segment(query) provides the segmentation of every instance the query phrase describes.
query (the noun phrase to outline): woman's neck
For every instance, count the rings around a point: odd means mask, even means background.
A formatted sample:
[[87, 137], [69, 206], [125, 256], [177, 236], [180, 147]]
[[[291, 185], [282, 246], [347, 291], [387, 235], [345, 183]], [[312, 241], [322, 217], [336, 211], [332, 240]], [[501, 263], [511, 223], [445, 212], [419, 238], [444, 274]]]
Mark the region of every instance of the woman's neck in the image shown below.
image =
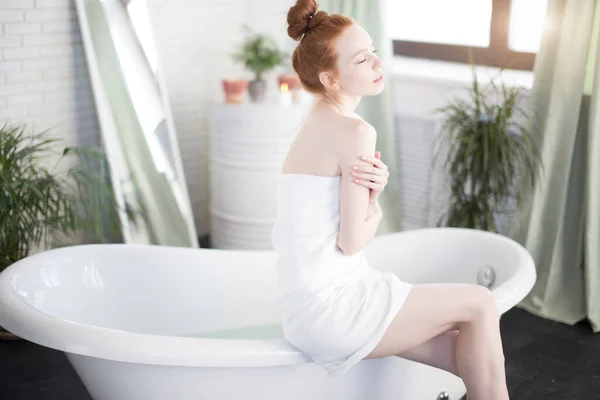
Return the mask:
[[334, 109], [336, 111], [342, 115], [347, 116], [354, 116], [357, 108], [361, 100], [361, 96], [341, 96], [339, 101], [334, 101], [328, 98], [324, 97], [319, 101]]

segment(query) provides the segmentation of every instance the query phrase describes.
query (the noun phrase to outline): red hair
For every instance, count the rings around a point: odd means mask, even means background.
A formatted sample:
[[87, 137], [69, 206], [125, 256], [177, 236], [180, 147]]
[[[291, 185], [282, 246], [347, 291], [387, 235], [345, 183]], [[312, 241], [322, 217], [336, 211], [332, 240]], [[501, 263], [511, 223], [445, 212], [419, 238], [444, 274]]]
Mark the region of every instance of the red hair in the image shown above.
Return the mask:
[[325, 94], [325, 89], [319, 79], [319, 74], [326, 71], [336, 73], [336, 64], [338, 56], [335, 49], [335, 39], [348, 27], [355, 23], [351, 18], [337, 14], [330, 15], [324, 11], [318, 11], [318, 5], [316, 0], [297, 0], [296, 4], [290, 9], [287, 16], [288, 34], [291, 38], [299, 42], [292, 56], [292, 65], [299, 78], [302, 87], [309, 92], [316, 94]]

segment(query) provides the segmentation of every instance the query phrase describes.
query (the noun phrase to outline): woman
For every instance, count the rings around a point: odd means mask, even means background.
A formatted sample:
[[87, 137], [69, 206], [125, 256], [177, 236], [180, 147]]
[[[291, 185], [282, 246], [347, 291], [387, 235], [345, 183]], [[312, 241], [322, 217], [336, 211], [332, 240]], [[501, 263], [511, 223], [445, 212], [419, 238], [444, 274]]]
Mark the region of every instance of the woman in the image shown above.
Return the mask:
[[279, 256], [277, 262], [284, 333], [288, 341], [310, 356], [333, 376], [340, 376], [362, 359], [380, 357], [399, 356], [446, 370], [462, 378], [467, 388], [469, 399], [484, 400], [508, 399], [498, 315], [494, 298], [488, 289], [470, 284], [410, 284], [389, 273], [382, 273], [369, 266], [363, 252], [374, 236], [383, 215], [377, 198], [387, 181], [388, 173], [375, 150], [377, 132], [354, 112], [362, 96], [379, 95], [384, 88], [381, 70], [382, 66], [367, 32], [347, 17], [318, 11], [315, 0], [299, 0], [288, 12], [288, 34], [299, 43], [293, 54], [293, 65], [304, 88], [317, 96], [318, 100], [303, 124], [285, 160], [278, 192], [278, 210], [272, 238], [273, 245]]

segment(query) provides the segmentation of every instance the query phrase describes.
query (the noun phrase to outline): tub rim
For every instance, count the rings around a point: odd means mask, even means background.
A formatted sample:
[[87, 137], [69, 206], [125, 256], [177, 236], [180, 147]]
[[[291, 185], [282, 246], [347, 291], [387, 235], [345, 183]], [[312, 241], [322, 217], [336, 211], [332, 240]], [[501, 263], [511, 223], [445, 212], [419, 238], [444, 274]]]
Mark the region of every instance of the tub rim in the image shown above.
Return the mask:
[[[71, 246], [49, 250], [29, 256], [13, 264], [0, 273], [0, 325], [24, 339], [37, 344], [67, 353], [121, 362], [170, 366], [209, 367], [253, 367], [294, 365], [313, 361], [309, 357], [284, 339], [223, 339], [177, 336], [134, 332], [81, 323], [52, 316], [26, 303], [16, 296], [13, 281], [20, 265], [29, 264], [51, 252], [65, 251], [72, 247], [115, 247], [142, 248], [155, 247], [194, 251], [214, 251], [227, 252], [233, 250], [213, 249], [191, 249], [167, 246], [116, 243], [112, 244], [91, 244]], [[423, 235], [430, 231], [453, 231], [462, 234], [492, 236], [511, 245], [517, 252], [520, 265], [512, 276], [500, 285], [492, 289], [501, 314], [514, 307], [532, 288], [536, 278], [535, 267], [532, 257], [519, 243], [508, 237], [489, 232], [460, 228], [424, 228], [384, 234], [380, 237], [391, 236]], [[247, 252], [256, 255], [273, 251], [234, 250], [238, 252]]]

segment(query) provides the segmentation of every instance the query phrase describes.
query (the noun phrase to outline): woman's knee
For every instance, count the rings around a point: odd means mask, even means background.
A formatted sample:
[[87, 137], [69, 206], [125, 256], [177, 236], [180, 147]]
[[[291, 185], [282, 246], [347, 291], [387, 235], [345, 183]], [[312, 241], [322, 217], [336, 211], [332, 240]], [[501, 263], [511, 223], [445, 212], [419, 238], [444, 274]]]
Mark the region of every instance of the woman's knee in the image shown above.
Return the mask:
[[470, 288], [469, 299], [469, 310], [470, 322], [474, 320], [489, 319], [496, 320], [499, 318], [495, 296], [489, 289], [482, 286], [475, 285]]

